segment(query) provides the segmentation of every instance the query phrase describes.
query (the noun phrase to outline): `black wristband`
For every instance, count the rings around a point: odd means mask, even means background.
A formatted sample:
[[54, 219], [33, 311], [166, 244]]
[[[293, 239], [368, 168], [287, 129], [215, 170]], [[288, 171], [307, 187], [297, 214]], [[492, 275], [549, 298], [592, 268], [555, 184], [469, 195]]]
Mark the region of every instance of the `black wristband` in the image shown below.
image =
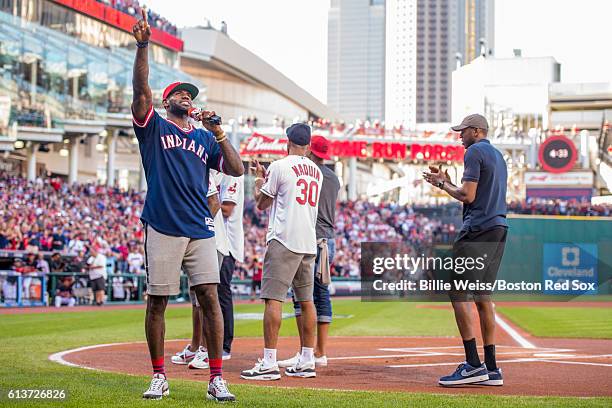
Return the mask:
[[143, 42], [137, 42], [137, 47], [140, 48], [146, 48], [148, 46], [149, 42], [147, 41]]

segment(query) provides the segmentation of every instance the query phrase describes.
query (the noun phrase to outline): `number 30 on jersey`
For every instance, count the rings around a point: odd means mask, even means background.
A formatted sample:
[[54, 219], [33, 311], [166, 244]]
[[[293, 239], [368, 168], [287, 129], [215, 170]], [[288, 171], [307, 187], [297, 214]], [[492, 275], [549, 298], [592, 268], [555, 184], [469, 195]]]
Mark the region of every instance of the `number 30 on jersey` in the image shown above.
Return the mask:
[[319, 184], [315, 181], [308, 182], [304, 179], [298, 179], [296, 186], [301, 189], [296, 197], [296, 201], [301, 205], [306, 205], [306, 203], [313, 207], [317, 207], [317, 201], [319, 190]]

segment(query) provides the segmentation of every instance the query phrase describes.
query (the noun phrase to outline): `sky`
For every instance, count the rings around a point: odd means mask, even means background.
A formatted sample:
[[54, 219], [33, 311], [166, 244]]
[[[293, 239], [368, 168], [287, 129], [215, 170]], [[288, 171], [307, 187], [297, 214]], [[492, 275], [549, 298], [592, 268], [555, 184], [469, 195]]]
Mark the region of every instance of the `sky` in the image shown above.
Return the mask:
[[[203, 25], [208, 18], [214, 26], [219, 27], [221, 21], [226, 21], [230, 37], [266, 61], [321, 101], [326, 102], [327, 54], [327, 16], [330, 0], [142, 0], [140, 4], [145, 4], [180, 27]], [[521, 49], [523, 56], [554, 56], [561, 65], [561, 78], [563, 82], [612, 82], [612, 57], [609, 26], [612, 13], [612, 0], [495, 0], [495, 54], [499, 57], [511, 57], [515, 48]]]

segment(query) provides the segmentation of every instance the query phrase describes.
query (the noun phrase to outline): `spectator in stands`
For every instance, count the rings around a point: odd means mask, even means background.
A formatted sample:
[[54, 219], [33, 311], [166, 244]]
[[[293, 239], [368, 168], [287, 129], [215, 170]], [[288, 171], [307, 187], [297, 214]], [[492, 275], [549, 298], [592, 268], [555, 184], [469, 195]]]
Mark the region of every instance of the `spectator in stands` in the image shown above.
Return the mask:
[[68, 268], [67, 267], [66, 263], [62, 258], [61, 254], [58, 252], [54, 252], [51, 257], [50, 268], [51, 272], [66, 272]]
[[32, 277], [28, 275], [36, 272], [36, 268], [32, 265], [28, 265], [23, 259], [19, 258], [15, 258], [12, 270], [22, 275], [22, 299], [29, 299], [31, 280], [32, 282]]
[[68, 263], [67, 268], [69, 272], [73, 272], [82, 273], [86, 271], [86, 264], [84, 261], [84, 253], [80, 252], [71, 259], [69, 265]]
[[261, 285], [263, 270], [263, 264], [258, 258], [254, 258], [253, 267], [252, 283], [251, 292], [251, 301], [255, 301], [257, 289], [261, 291]]
[[66, 242], [66, 236], [56, 229], [58, 228], [54, 228], [54, 232], [52, 236], [53, 239], [52, 244], [52, 250], [60, 250], [60, 251], [64, 249]]
[[36, 254], [33, 252], [28, 252], [27, 254], [26, 252], [25, 267], [31, 272], [35, 272], [40, 270], [37, 268], [38, 262], [36, 258]]
[[85, 242], [83, 239], [83, 234], [79, 233], [75, 234], [74, 238], [69, 242], [68, 247], [68, 251], [71, 253], [76, 253], [84, 250], [85, 246]]
[[[97, 1], [122, 12], [133, 16], [140, 15], [141, 11], [141, 6], [138, 0], [97, 0]], [[175, 36], [177, 35], [177, 30], [176, 26], [172, 24], [165, 18], [154, 12], [150, 9], [147, 9], [147, 15], [149, 24], [152, 26]]]
[[44, 259], [44, 255], [43, 253], [39, 253], [37, 259], [36, 265], [36, 269], [43, 273], [44, 274], [48, 274], [50, 271], [50, 266], [48, 262]]
[[54, 302], [56, 308], [60, 308], [62, 305], [66, 305], [69, 307], [73, 307], [77, 301], [73, 295], [72, 287], [74, 283], [72, 277], [68, 276], [64, 276], [57, 287]]
[[130, 250], [129, 254], [127, 258], [128, 268], [128, 272], [131, 274], [141, 274], [144, 263], [144, 256], [141, 249], [136, 246], [138, 245], [132, 244], [130, 246]]
[[121, 242], [118, 236], [115, 236], [111, 247], [111, 251], [116, 261], [116, 269], [118, 273], [124, 273], [128, 272], [129, 265], [127, 260], [129, 253], [129, 249], [127, 245]]

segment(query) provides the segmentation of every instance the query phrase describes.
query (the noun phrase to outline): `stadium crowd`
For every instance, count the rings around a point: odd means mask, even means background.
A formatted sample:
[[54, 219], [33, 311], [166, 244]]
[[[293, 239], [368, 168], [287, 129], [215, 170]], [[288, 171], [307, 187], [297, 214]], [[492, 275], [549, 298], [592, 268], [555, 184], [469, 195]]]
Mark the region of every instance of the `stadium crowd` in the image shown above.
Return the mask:
[[521, 214], [542, 215], [582, 216], [608, 216], [612, 215], [612, 207], [609, 205], [593, 205], [587, 202], [582, 202], [575, 200], [558, 200], [536, 199], [531, 199], [528, 201], [513, 201], [508, 204], [508, 211], [511, 213]]
[[[30, 184], [23, 178], [0, 173], [0, 249], [25, 251], [31, 255], [14, 263], [13, 268], [23, 273], [34, 271], [58, 271], [85, 272], [85, 260], [93, 246], [110, 259], [113, 273], [144, 273], [143, 234], [139, 217], [146, 193], [131, 190], [125, 191], [115, 188], [92, 184], [68, 184], [56, 179], [39, 179]], [[332, 272], [335, 277], [359, 277], [360, 242], [370, 241], [408, 242], [418, 249], [425, 248], [433, 242], [450, 243], [455, 237], [457, 225], [452, 218], [435, 216], [421, 208], [391, 203], [379, 204], [360, 200], [338, 202], [336, 223], [337, 231], [336, 243], [337, 249]], [[244, 212], [245, 246], [246, 261], [237, 267], [235, 278], [244, 279], [251, 277], [258, 263], [263, 260], [268, 213], [256, 210], [253, 201], [246, 201]], [[528, 202], [509, 202], [509, 212], [525, 214], [608, 216], [612, 213], [612, 207], [604, 205], [597, 206], [570, 201], [551, 201], [536, 200]], [[47, 263], [40, 254], [41, 250], [56, 254]], [[455, 206], [454, 211], [455, 219], [460, 207]]]
[[[124, 13], [137, 17], [141, 15], [141, 6], [138, 0], [96, 0], [100, 3], [107, 5]], [[166, 32], [177, 37], [178, 31], [176, 26], [163, 17], [149, 9], [147, 9], [147, 15], [149, 24], [153, 27]]]

